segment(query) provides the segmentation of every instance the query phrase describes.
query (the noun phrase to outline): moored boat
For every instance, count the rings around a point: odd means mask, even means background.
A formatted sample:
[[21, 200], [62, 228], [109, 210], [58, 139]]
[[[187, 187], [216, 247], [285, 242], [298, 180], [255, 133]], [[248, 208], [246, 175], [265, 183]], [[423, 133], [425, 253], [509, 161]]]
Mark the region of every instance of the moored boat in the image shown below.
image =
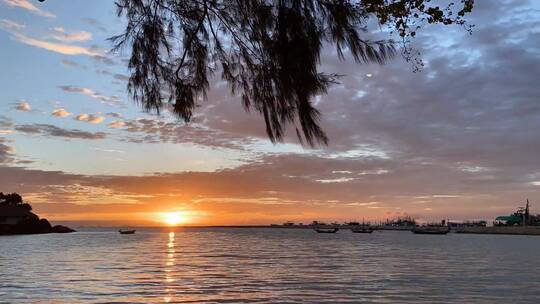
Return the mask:
[[134, 234], [136, 230], [121, 230], [123, 229], [119, 230], [119, 233], [122, 234]]
[[324, 227], [317, 227], [313, 229], [318, 233], [335, 233], [340, 230], [338, 229], [340, 228]]
[[372, 227], [368, 226], [356, 226], [358, 227], [353, 227], [351, 228], [351, 232], [356, 233], [372, 233], [374, 231]]
[[448, 233], [450, 229], [446, 226], [415, 226], [411, 231], [416, 234], [430, 234], [443, 235]]

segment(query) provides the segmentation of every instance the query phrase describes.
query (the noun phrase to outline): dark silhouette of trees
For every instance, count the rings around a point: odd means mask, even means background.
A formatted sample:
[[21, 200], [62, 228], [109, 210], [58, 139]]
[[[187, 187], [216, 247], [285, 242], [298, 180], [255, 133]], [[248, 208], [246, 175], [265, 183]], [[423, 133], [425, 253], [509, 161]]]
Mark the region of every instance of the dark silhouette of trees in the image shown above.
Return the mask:
[[4, 223], [0, 224], [0, 235], [26, 234], [49, 233], [65, 233], [76, 232], [72, 229], [61, 225], [52, 226], [47, 219], [42, 218], [40, 219], [37, 215], [30, 212], [32, 208], [30, 204], [24, 202], [22, 196], [17, 193], [9, 193], [5, 194], [0, 191], [0, 208], [7, 206], [11, 207], [7, 209], [13, 209], [12, 207], [16, 207], [20, 211], [28, 211], [23, 213], [22, 220], [20, 214], [15, 218], [19, 218], [17, 222], [8, 224]]
[[[130, 94], [145, 110], [158, 112], [165, 106], [170, 107], [179, 118], [189, 121], [199, 100], [205, 97], [209, 86], [209, 77], [217, 70], [230, 86], [232, 93], [240, 93], [244, 109], [258, 111], [264, 117], [267, 135], [274, 142], [282, 139], [287, 125], [294, 125], [300, 141], [304, 139], [311, 145], [327, 142], [327, 137], [319, 125], [319, 112], [312, 104], [313, 97], [325, 93], [331, 84], [336, 83], [339, 75], [319, 72], [320, 55], [324, 46], [332, 45], [336, 48], [338, 57], [343, 60], [348, 53], [358, 63], [374, 62], [382, 64], [395, 55], [397, 43], [401, 45], [403, 55], [416, 66], [422, 64], [408, 43], [425, 24], [465, 25], [464, 16], [473, 9], [474, 0], [433, 1], [429, 0], [117, 0], [118, 15], [126, 18], [125, 32], [111, 38], [115, 51], [127, 46], [131, 51], [128, 67], [131, 73], [127, 87]], [[399, 37], [399, 43], [390, 39], [370, 40], [368, 36], [368, 24], [387, 27]]]
[[21, 196], [17, 193], [9, 193], [5, 194], [1, 192], [0, 193], [0, 206], [5, 205], [13, 206], [17, 206], [24, 209], [28, 211], [29, 211], [33, 210], [30, 204], [24, 202], [22, 196]]

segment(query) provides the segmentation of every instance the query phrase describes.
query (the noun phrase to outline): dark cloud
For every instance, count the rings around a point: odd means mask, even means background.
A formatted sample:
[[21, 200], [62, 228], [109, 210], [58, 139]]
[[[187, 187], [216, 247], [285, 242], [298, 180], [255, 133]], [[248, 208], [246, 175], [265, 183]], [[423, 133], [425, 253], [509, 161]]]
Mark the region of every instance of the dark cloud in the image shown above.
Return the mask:
[[[316, 105], [323, 114], [322, 124], [330, 139], [330, 145], [320, 150], [324, 156], [333, 153], [348, 153], [365, 145], [384, 152], [392, 162], [387, 169], [397, 173], [401, 167], [408, 167], [415, 175], [407, 178], [416, 181], [420, 187], [433, 187], [429, 180], [419, 179], [425, 174], [453, 176], [456, 169], [465, 175], [447, 181], [448, 187], [454, 187], [473, 177], [484, 183], [493, 185], [492, 192], [526, 186], [540, 171], [540, 159], [536, 156], [540, 146], [536, 130], [540, 127], [540, 87], [533, 84], [534, 79], [540, 79], [540, 35], [531, 29], [538, 28], [540, 17], [530, 11], [531, 1], [508, 1], [496, 2], [483, 1], [478, 3], [469, 21], [476, 25], [472, 35], [456, 27], [427, 27], [413, 44], [421, 51], [426, 67], [419, 73], [413, 73], [410, 65], [398, 57], [386, 66], [353, 64], [349, 61], [340, 62], [332, 49], [325, 49], [322, 59], [322, 70], [342, 74], [341, 83], [331, 88], [328, 95], [320, 96]], [[265, 137], [262, 119], [256, 115], [247, 115], [240, 110], [240, 101], [227, 93], [229, 88], [218, 82], [209, 96], [210, 101], [200, 110], [209, 128], [228, 132], [235, 136]], [[293, 132], [289, 132], [286, 142], [296, 142]], [[431, 172], [427, 167], [438, 169]]]
[[45, 136], [60, 137], [68, 139], [83, 139], [92, 140], [103, 139], [106, 137], [106, 133], [100, 132], [95, 132], [95, 133], [83, 131], [75, 129], [64, 129], [53, 125], [45, 124], [29, 124], [25, 125], [19, 125], [15, 127], [16, 131], [28, 134], [37, 134]]
[[8, 144], [9, 141], [5, 138], [2, 137], [2, 134], [8, 134], [11, 132], [13, 125], [12, 121], [8, 118], [4, 116], [0, 115], [0, 165], [5, 165], [13, 162], [14, 158], [14, 149], [10, 146]]
[[147, 118], [122, 121], [120, 125], [115, 125], [114, 128], [120, 128], [129, 134], [123, 140], [136, 143], [158, 143], [162, 142], [171, 143], [193, 143], [214, 148], [221, 148], [242, 149], [248, 144], [254, 141], [249, 138], [234, 136], [226, 132], [210, 129], [197, 123], [187, 124], [176, 121], [172, 122], [159, 119]]
[[123, 116], [119, 113], [113, 112], [109, 112], [105, 114], [107, 115], [107, 116], [115, 118], [119, 118]]
[[13, 159], [13, 153], [12, 155], [13, 150], [11, 147], [5, 144], [5, 139], [4, 139], [0, 137], [0, 164], [5, 164], [11, 162]]
[[7, 146], [8, 140], [2, 137], [2, 134], [6, 133], [6, 134], [10, 133], [13, 127], [13, 123], [10, 118], [6, 117], [7, 116], [0, 115], [0, 165], [4, 165], [13, 162], [13, 150], [8, 144]]

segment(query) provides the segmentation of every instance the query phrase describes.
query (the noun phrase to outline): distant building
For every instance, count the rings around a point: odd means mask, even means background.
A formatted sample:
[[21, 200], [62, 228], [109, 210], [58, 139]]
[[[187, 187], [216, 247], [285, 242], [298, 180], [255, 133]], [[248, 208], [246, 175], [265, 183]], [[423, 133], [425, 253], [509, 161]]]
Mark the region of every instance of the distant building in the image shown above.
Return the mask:
[[39, 218], [35, 214], [23, 208], [17, 206], [7, 205], [0, 205], [0, 225], [15, 225], [20, 222], [26, 219], [31, 218]]
[[528, 198], [525, 207], [519, 207], [517, 211], [507, 216], [499, 216], [495, 218], [494, 225], [497, 226], [525, 226], [529, 225], [534, 226], [540, 226], [540, 215], [534, 215], [530, 213], [529, 204]]
[[495, 218], [494, 225], [497, 226], [509, 226], [522, 225], [524, 221], [523, 217], [521, 216], [514, 215], [510, 215], [508, 216], [498, 216]]

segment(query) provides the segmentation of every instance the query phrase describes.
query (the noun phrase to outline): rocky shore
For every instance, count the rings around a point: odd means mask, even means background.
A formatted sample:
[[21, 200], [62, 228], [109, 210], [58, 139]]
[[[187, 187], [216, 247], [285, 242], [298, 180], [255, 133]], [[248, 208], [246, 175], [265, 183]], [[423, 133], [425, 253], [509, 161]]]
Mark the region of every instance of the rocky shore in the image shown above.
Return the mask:
[[65, 233], [76, 232], [72, 229], [61, 225], [52, 226], [47, 219], [41, 218], [40, 220], [39, 216], [32, 212], [32, 206], [23, 200], [22, 196], [17, 193], [6, 193], [0, 192], [0, 235], [34, 234], [57, 233]]
[[18, 223], [14, 225], [4, 225], [0, 224], [0, 235], [8, 235], [31, 234], [35, 234], [58, 233], [70, 233], [76, 231], [66, 226], [58, 225], [52, 226], [47, 219], [43, 219], [29, 218]]

